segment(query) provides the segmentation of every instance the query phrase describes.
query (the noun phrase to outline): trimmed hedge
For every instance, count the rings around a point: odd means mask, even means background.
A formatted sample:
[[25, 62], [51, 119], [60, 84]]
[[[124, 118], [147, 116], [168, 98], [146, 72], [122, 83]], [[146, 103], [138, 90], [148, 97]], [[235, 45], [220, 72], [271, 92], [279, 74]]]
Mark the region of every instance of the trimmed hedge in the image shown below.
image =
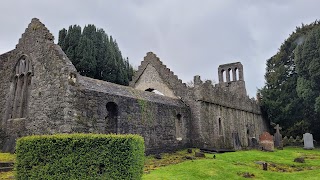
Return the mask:
[[16, 151], [16, 161], [15, 166], [17, 179], [77, 179], [141, 179], [143, 171], [144, 159], [144, 141], [142, 137], [137, 135], [91, 134], [59, 134], [55, 135], [36, 135], [23, 137], [17, 140]]

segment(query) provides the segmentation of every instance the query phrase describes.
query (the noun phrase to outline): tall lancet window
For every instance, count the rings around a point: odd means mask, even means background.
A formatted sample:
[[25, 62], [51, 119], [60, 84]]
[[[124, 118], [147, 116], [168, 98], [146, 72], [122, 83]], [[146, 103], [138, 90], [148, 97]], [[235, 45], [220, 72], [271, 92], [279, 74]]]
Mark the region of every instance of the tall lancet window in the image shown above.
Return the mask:
[[30, 94], [30, 87], [32, 75], [32, 66], [31, 62], [27, 56], [23, 54], [20, 58], [16, 64], [13, 74], [12, 81], [10, 88], [10, 92], [7, 104], [6, 120], [7, 119], [23, 118], [26, 117], [27, 113], [28, 98]]

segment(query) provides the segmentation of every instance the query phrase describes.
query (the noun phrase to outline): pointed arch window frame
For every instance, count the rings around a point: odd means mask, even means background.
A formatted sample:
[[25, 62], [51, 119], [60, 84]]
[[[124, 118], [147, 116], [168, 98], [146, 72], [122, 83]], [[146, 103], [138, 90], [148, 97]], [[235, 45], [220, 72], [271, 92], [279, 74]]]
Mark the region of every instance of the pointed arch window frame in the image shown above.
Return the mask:
[[5, 118], [6, 120], [11, 119], [24, 118], [27, 116], [28, 112], [28, 103], [30, 95], [31, 79], [32, 81], [33, 71], [33, 67], [31, 58], [25, 54], [22, 54], [18, 59], [14, 66], [12, 70], [11, 82], [9, 95], [6, 107], [6, 111]]

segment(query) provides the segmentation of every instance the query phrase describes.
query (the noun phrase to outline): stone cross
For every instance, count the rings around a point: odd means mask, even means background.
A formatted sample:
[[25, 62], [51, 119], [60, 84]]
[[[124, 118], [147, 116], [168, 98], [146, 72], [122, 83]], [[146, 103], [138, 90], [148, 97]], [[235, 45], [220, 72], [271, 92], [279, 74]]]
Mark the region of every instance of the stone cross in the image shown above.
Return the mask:
[[278, 123], [274, 128], [275, 130], [276, 128], [276, 133], [274, 135], [274, 143], [275, 147], [279, 148], [280, 149], [284, 148], [283, 147], [282, 139], [282, 135], [280, 134], [280, 130], [282, 129], [279, 125]]
[[278, 124], [273, 128], [276, 129], [276, 133], [279, 134], [280, 134], [280, 130], [283, 128], [278, 125], [280, 124]]

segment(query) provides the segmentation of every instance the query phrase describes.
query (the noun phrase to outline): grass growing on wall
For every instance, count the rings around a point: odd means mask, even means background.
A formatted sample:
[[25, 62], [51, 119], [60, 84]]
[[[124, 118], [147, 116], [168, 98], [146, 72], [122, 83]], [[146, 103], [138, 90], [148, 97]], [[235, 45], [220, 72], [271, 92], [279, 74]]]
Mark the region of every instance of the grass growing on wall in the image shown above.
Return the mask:
[[141, 115], [141, 122], [144, 124], [148, 124], [146, 123], [150, 124], [154, 119], [154, 113], [152, 112], [153, 110], [152, 105], [148, 104], [151, 103], [143, 99], [137, 99], [137, 101], [139, 105], [141, 112], [140, 111]]

